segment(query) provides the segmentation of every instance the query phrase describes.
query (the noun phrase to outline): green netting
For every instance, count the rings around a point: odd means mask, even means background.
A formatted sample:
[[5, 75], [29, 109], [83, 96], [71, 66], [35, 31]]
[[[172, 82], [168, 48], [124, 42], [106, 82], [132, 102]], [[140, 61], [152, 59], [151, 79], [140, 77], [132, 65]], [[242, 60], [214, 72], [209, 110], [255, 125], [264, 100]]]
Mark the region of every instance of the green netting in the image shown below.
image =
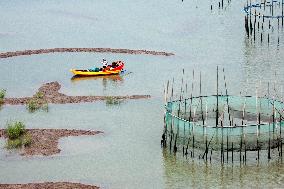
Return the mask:
[[[165, 132], [168, 139], [176, 140], [175, 141], [177, 145], [190, 146], [197, 148], [206, 149], [209, 145], [212, 150], [218, 150], [222, 149], [239, 151], [242, 150], [253, 150], [273, 148], [279, 146], [282, 141], [282, 132], [281, 130], [284, 124], [282, 117], [283, 103], [277, 100], [266, 98], [227, 96], [218, 96], [218, 115], [217, 112], [217, 96], [203, 96], [169, 102], [165, 106], [166, 110], [165, 117]], [[218, 125], [216, 122], [216, 114], [218, 117]]]

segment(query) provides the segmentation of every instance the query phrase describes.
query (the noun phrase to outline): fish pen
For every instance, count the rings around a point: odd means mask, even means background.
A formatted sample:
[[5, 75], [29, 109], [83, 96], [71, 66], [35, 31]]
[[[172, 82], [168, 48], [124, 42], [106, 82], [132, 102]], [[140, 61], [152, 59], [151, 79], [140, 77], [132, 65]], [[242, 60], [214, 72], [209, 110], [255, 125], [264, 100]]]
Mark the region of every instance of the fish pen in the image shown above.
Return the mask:
[[[260, 96], [240, 96], [228, 95], [227, 88], [225, 95], [218, 93], [218, 67], [217, 70], [217, 94], [209, 96], [192, 96], [192, 91], [190, 97], [185, 97], [181, 94], [177, 97], [173, 97], [173, 88], [169, 89], [169, 81], [165, 90], [165, 102], [164, 131], [162, 136], [161, 145], [172, 153], [180, 153], [187, 158], [188, 157], [202, 159], [206, 161], [216, 160], [222, 162], [247, 162], [269, 160], [273, 158], [282, 157], [282, 153], [284, 117], [283, 116], [284, 103], [280, 100], [274, 97], [270, 98], [268, 95]], [[201, 78], [200, 80], [200, 94], [201, 92]], [[183, 88], [180, 93], [184, 93]]]

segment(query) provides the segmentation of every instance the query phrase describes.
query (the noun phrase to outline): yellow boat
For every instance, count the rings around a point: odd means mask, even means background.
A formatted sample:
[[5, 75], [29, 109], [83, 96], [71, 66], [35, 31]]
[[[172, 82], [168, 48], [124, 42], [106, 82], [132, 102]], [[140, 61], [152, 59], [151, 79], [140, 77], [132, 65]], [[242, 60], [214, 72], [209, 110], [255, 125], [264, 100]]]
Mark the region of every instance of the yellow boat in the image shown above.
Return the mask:
[[121, 72], [119, 71], [110, 71], [112, 70], [106, 71], [96, 71], [98, 72], [87, 70], [82, 70], [73, 69], [69, 70], [75, 75], [88, 76], [96, 76], [109, 75], [113, 75], [118, 74]]
[[106, 68], [99, 71], [95, 71], [90, 69], [83, 70], [75, 69], [71, 69], [70, 72], [71, 72], [76, 76], [99, 76], [110, 75], [114, 75], [118, 74], [123, 70], [124, 64], [123, 62], [119, 61], [118, 62], [118, 66], [114, 68]]

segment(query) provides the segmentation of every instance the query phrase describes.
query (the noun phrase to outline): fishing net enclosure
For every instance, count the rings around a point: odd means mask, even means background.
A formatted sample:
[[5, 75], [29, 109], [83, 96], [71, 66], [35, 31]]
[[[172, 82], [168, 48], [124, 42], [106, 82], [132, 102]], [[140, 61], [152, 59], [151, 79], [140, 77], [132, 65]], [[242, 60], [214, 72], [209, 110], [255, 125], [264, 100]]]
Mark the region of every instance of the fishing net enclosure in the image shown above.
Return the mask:
[[274, 98], [251, 96], [240, 96], [222, 95], [221, 94], [209, 96], [199, 96], [184, 98], [181, 95], [178, 99], [170, 98], [166, 98], [165, 104], [164, 127], [164, 131], [162, 136], [161, 145], [165, 148], [169, 148], [170, 152], [182, 152], [184, 156], [198, 157], [204, 159], [211, 158], [212, 154], [216, 157], [220, 157], [222, 162], [225, 159], [233, 158], [238, 152], [240, 161], [246, 161], [248, 153], [253, 152], [250, 156], [258, 159], [262, 156], [269, 159], [275, 154], [282, 157], [282, 149], [284, 118], [283, 115], [284, 103]]

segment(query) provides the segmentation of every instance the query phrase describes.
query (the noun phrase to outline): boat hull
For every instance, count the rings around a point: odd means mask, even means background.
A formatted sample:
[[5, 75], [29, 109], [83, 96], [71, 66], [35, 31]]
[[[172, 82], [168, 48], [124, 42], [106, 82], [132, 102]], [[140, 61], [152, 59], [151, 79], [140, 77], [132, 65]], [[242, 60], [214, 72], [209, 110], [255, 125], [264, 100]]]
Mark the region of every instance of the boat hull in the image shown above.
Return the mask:
[[80, 70], [73, 69], [69, 70], [75, 75], [78, 76], [98, 76], [111, 75], [115, 75], [120, 73], [120, 71], [102, 71], [96, 72], [85, 70]]

